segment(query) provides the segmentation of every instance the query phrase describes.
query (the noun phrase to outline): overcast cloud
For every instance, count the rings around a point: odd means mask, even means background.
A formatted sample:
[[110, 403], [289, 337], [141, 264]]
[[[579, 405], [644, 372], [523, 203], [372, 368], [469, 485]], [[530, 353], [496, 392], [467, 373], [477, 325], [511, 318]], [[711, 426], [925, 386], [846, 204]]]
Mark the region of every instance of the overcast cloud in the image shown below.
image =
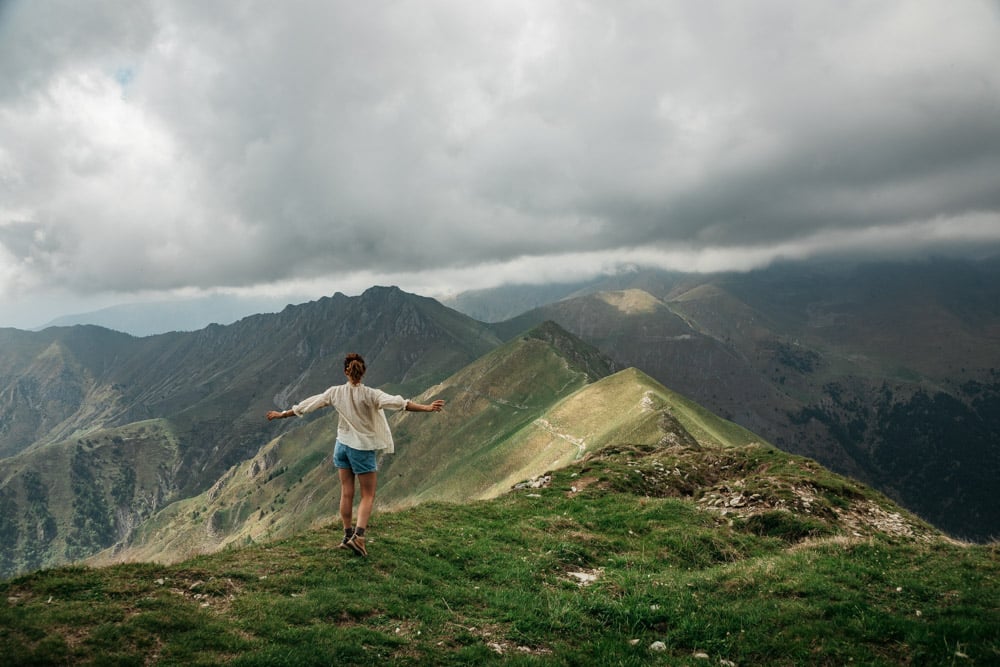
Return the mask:
[[186, 2], [0, 0], [0, 326], [34, 326], [59, 313], [143, 298], [223, 292], [287, 295], [294, 302], [386, 283], [431, 296], [514, 281], [567, 280], [634, 265], [701, 271], [755, 268], [779, 258], [806, 258], [833, 253], [897, 256], [994, 251], [1000, 246], [1000, 4], [986, 1], [578, 1]]

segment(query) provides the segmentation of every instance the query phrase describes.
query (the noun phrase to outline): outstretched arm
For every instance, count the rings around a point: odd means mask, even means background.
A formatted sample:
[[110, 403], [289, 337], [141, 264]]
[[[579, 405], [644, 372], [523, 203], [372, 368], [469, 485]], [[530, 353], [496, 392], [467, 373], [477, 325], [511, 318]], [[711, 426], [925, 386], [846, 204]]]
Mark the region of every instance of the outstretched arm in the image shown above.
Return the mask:
[[413, 401], [407, 401], [405, 408], [406, 411], [415, 412], [440, 412], [445, 405], [445, 401], [439, 399], [428, 405], [417, 403]]
[[310, 413], [320, 408], [332, 405], [331, 396], [336, 387], [332, 387], [324, 392], [310, 397], [295, 405], [291, 409], [280, 411], [273, 410], [266, 413], [266, 418], [270, 421], [274, 419], [281, 419], [295, 416], [299, 416]]

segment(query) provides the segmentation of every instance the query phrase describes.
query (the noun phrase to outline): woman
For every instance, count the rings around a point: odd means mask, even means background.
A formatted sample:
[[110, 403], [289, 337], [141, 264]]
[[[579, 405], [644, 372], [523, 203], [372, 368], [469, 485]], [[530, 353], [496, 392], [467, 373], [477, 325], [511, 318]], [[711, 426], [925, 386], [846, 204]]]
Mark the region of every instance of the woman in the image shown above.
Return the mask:
[[[344, 370], [348, 383], [334, 386], [293, 406], [290, 410], [268, 412], [266, 418], [270, 420], [303, 415], [329, 405], [338, 411], [339, 419], [337, 437], [333, 459], [341, 481], [340, 511], [344, 529], [344, 538], [338, 548], [349, 548], [366, 557], [365, 533], [374, 502], [377, 476], [376, 452], [392, 453], [394, 449], [393, 439], [383, 409], [401, 410], [416, 412], [440, 412], [445, 403], [442, 399], [425, 405], [363, 385], [362, 380], [366, 370], [364, 359], [354, 352], [345, 357]], [[361, 493], [356, 528], [351, 524], [355, 487], [355, 476], [360, 484]]]

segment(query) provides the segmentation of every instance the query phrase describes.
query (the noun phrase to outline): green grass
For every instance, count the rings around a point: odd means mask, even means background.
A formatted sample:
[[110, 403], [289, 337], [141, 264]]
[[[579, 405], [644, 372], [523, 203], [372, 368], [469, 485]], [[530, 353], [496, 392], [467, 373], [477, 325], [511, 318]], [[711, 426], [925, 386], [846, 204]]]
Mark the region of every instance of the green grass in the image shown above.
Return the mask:
[[[341, 536], [335, 527], [307, 532], [290, 539], [196, 558], [174, 566], [139, 564], [96, 569], [68, 568], [43, 571], [0, 583], [0, 649], [5, 664], [205, 664], [264, 665], [394, 664], [556, 664], [771, 665], [988, 664], [1000, 661], [1000, 568], [997, 545], [962, 546], [940, 538], [904, 539], [877, 533], [855, 538], [829, 513], [801, 515], [777, 509], [741, 517], [700, 509], [696, 498], [649, 495], [649, 482], [630, 487], [622, 482], [683, 459], [653, 448], [619, 448], [554, 474], [551, 486], [464, 505], [432, 503], [401, 512], [374, 515], [367, 560], [333, 548]], [[827, 473], [805, 461], [753, 446], [724, 461], [740, 475], [783, 467], [820, 488]], [[664, 642], [664, 652], [649, 650], [654, 641]]]

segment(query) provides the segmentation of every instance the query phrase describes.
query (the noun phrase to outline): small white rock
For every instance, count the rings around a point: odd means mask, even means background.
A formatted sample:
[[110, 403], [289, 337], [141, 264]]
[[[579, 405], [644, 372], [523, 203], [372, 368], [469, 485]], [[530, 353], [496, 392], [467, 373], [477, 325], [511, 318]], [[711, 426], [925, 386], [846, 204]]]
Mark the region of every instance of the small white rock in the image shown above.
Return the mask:
[[649, 650], [655, 652], [662, 652], [666, 651], [666, 645], [661, 641], [655, 641], [649, 646]]
[[707, 660], [709, 659], [709, 655], [707, 653], [701, 652], [697, 652], [692, 655], [696, 659], [703, 660]]

